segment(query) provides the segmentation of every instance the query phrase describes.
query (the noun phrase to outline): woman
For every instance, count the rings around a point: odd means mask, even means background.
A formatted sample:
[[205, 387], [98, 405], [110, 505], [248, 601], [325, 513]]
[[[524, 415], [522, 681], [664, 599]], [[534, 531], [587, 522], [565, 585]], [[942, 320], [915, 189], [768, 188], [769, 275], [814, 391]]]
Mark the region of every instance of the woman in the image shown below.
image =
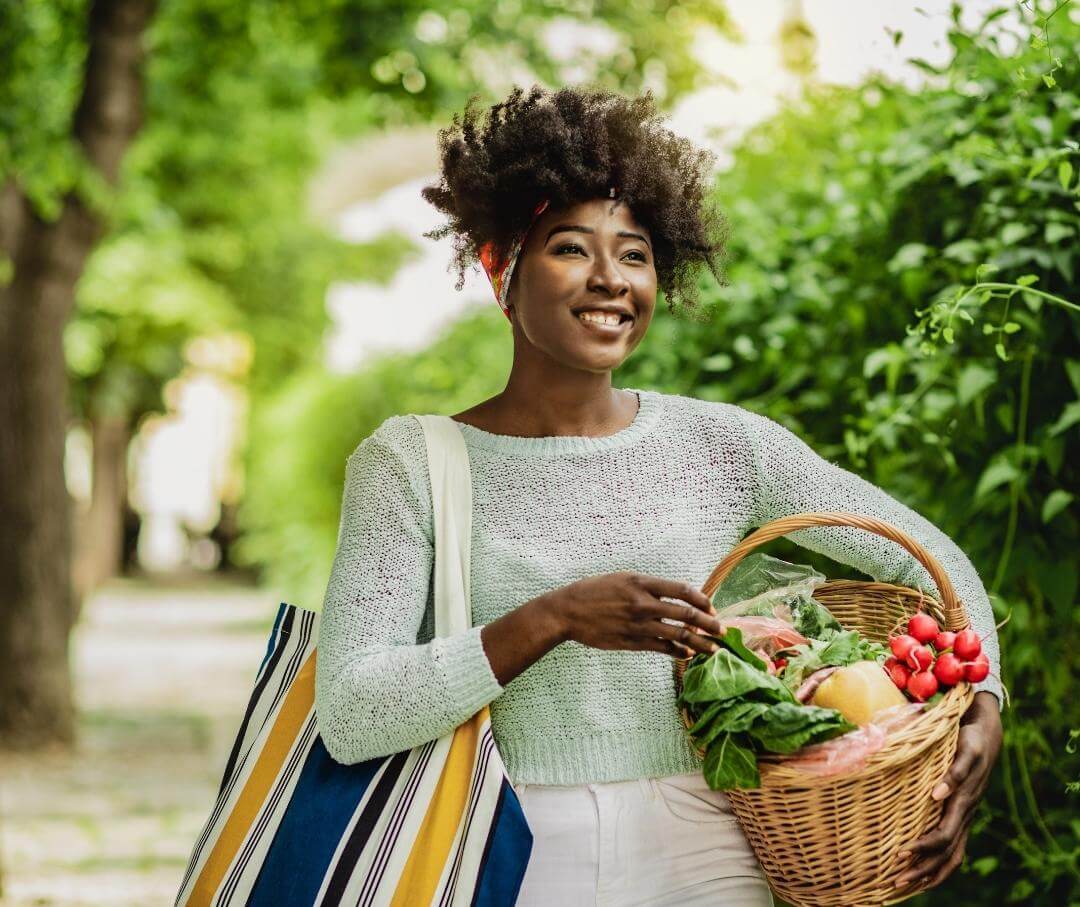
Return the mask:
[[[662, 127], [649, 95], [630, 99], [594, 89], [515, 90], [480, 123], [471, 107], [441, 135], [442, 179], [422, 194], [451, 219], [431, 236], [453, 233], [459, 272], [479, 258], [511, 326], [515, 357], [503, 392], [455, 416], [469, 451], [473, 481], [472, 630], [453, 637], [432, 639], [432, 515], [423, 434], [411, 416], [390, 417], [349, 456], [338, 543], [321, 622], [316, 702], [324, 742], [335, 759], [348, 764], [403, 750], [445, 734], [489, 704], [493, 733], [535, 838], [518, 904], [770, 904], [769, 888], [723, 792], [709, 789], [677, 714], [671, 658], [713, 650], [697, 631], [717, 632], [711, 604], [698, 588], [724, 554], [756, 524], [801, 511], [842, 510], [872, 514], [909, 532], [940, 560], [972, 614], [995, 672], [978, 687], [944, 795], [951, 794], [941, 825], [918, 842], [913, 874], [942, 879], [959, 863], [972, 814], [1000, 744], [998, 649], [989, 602], [975, 570], [958, 547], [926, 520], [865, 480], [824, 460], [780, 424], [735, 405], [612, 386], [611, 374], [643, 340], [653, 316], [658, 287], [691, 309], [700, 265], [718, 274], [725, 222], [705, 204], [708, 155]], [[925, 570], [899, 546], [858, 529], [823, 528], [792, 533], [794, 541], [885, 581], [937, 591]]]

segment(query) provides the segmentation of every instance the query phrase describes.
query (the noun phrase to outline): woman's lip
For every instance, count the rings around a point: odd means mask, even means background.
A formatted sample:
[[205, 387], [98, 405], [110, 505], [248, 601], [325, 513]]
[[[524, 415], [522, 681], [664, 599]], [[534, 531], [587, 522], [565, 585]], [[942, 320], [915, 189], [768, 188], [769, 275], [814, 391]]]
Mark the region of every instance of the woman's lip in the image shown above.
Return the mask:
[[574, 317], [583, 327], [603, 336], [614, 337], [621, 335], [625, 330], [629, 330], [633, 323], [633, 318], [623, 320], [616, 324], [607, 324], [602, 322], [590, 321], [584, 319], [575, 314]]

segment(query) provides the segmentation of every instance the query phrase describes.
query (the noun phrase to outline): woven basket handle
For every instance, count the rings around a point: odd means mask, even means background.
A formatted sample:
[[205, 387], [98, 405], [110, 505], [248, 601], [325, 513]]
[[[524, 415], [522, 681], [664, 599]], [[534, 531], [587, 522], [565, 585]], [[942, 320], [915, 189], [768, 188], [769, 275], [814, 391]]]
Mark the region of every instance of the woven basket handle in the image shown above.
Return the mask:
[[968, 617], [949, 579], [937, 561], [926, 549], [907, 533], [878, 519], [854, 513], [836, 511], [832, 512], [809, 512], [776, 519], [765, 524], [737, 544], [712, 572], [701, 588], [703, 593], [711, 598], [716, 589], [742, 559], [754, 549], [774, 539], [800, 529], [821, 526], [851, 527], [864, 529], [896, 542], [904, 547], [926, 568], [940, 593], [947, 628], [962, 627], [968, 625]]

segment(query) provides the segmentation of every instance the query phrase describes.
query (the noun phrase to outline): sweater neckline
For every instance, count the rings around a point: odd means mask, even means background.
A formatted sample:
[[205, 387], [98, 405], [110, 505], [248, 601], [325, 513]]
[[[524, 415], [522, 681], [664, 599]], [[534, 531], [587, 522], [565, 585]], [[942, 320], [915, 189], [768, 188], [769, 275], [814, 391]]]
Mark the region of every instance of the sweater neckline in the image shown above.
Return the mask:
[[604, 436], [544, 436], [536, 437], [509, 435], [494, 433], [469, 424], [454, 420], [468, 445], [498, 452], [537, 456], [607, 451], [624, 447], [634, 443], [646, 434], [655, 425], [660, 408], [660, 394], [655, 391], [624, 387], [638, 396], [638, 410], [633, 421], [627, 426], [613, 434]]

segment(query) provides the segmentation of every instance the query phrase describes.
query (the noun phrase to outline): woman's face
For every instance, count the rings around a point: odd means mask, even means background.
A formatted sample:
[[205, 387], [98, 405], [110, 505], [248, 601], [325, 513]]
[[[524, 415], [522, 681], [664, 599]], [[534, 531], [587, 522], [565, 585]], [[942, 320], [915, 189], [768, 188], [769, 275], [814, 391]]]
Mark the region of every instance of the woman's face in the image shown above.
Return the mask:
[[[621, 364], [645, 336], [656, 305], [657, 283], [650, 233], [635, 220], [629, 207], [616, 199], [598, 198], [558, 211], [546, 210], [533, 224], [512, 275], [509, 296], [516, 345], [524, 342], [564, 366], [596, 373], [608, 372]], [[580, 317], [585, 313], [618, 313], [616, 324], [593, 323]]]

